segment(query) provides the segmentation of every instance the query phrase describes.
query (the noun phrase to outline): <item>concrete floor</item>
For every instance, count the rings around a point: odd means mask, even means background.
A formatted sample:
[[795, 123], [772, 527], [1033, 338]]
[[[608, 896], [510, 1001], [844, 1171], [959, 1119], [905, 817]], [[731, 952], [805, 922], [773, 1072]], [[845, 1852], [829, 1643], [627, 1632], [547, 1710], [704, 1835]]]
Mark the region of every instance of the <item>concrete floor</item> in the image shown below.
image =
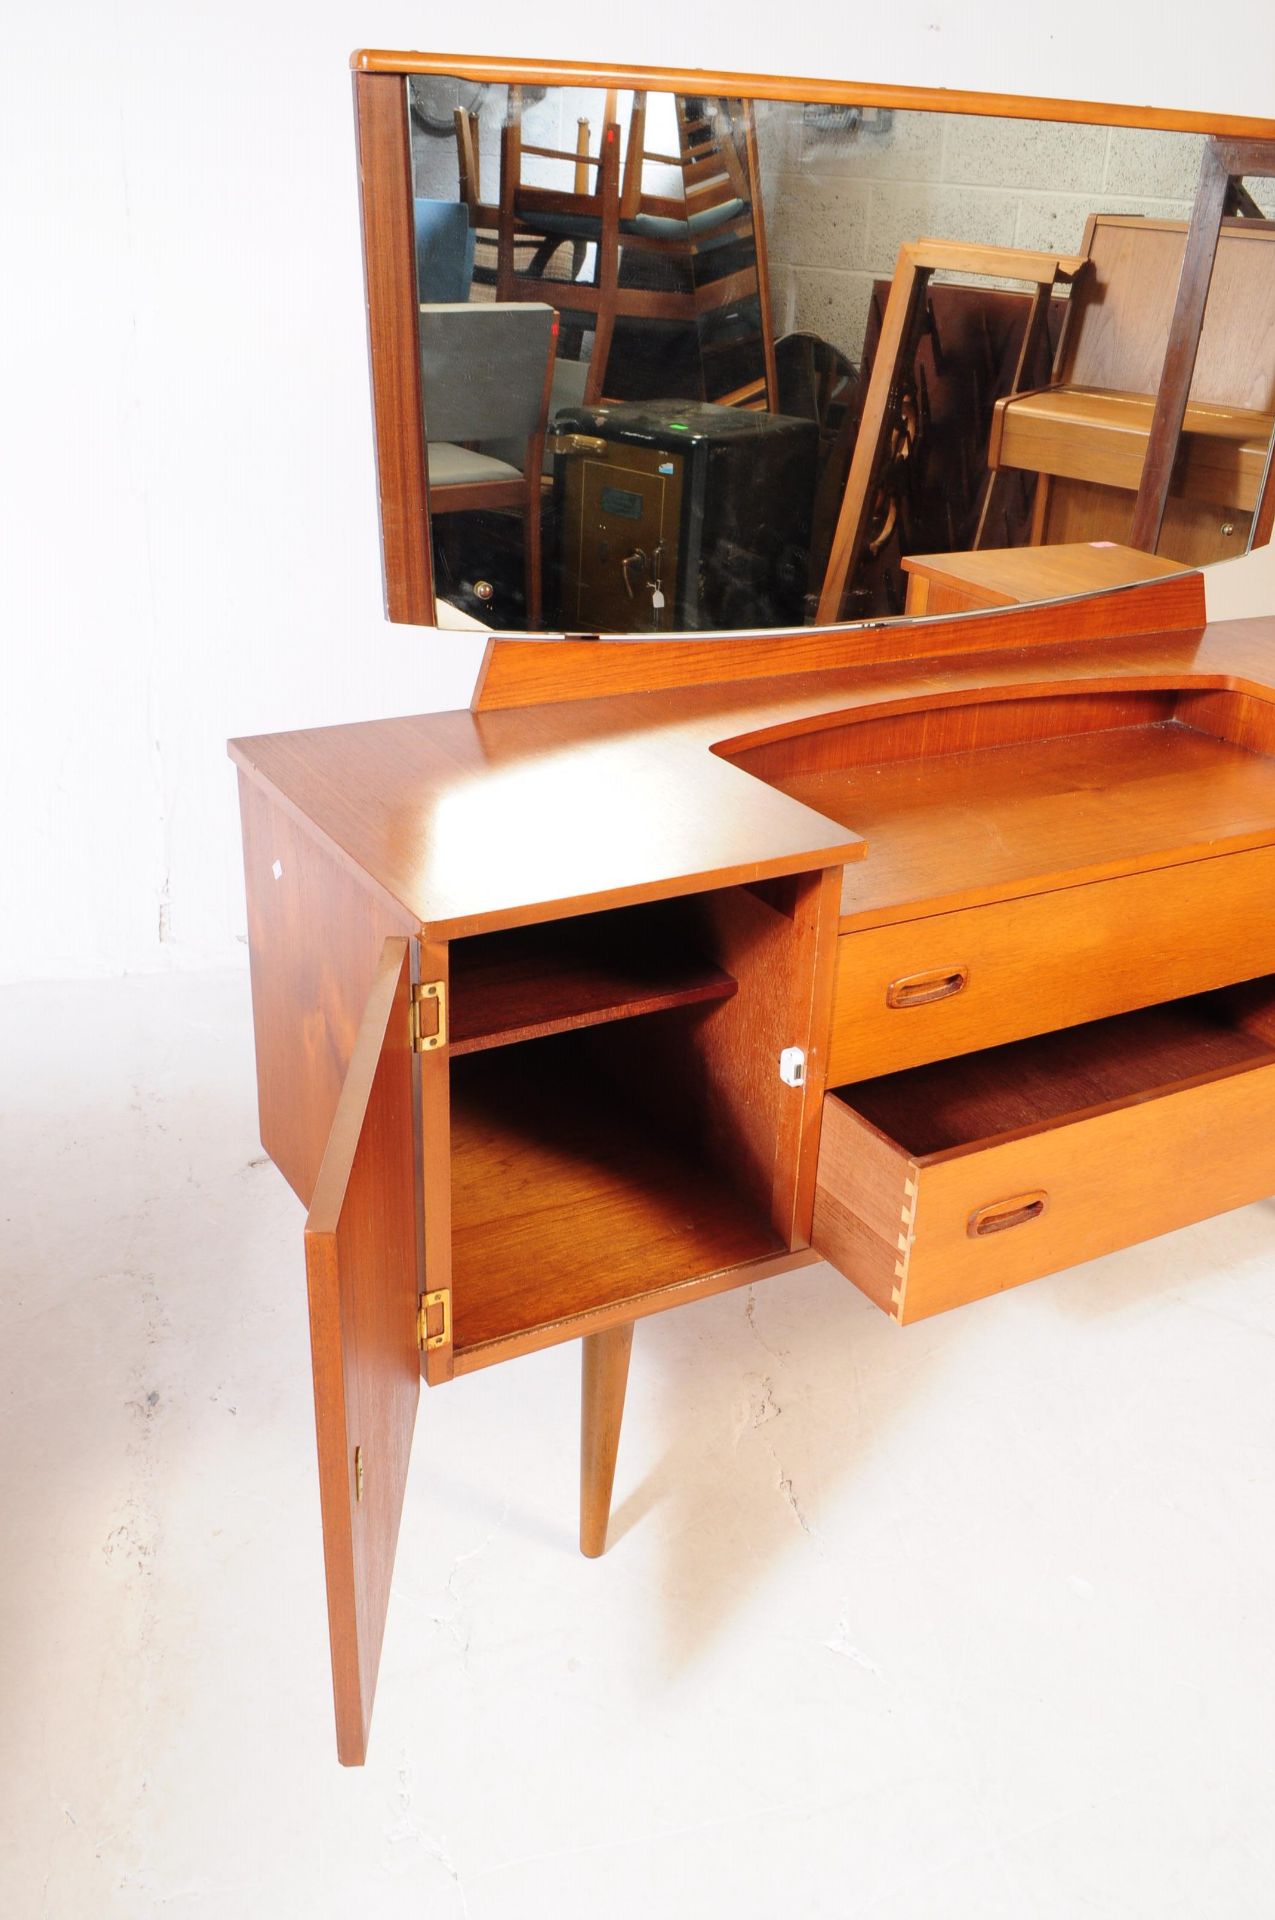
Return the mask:
[[575, 1552], [578, 1351], [561, 1347], [424, 1396], [367, 1769], [339, 1770], [332, 1738], [298, 1206], [256, 1144], [247, 977], [212, 973], [0, 992], [3, 1060], [3, 1581], [0, 1597], [0, 1907], [6, 1920], [337, 1920], [835, 1916], [892, 1920], [1248, 1919], [1275, 1914], [1275, 1664], [1271, 1623], [1275, 1593], [1275, 1205], [1258, 1206], [902, 1332], [824, 1266], [694, 1306], [638, 1327], [609, 1555], [591, 1564]]

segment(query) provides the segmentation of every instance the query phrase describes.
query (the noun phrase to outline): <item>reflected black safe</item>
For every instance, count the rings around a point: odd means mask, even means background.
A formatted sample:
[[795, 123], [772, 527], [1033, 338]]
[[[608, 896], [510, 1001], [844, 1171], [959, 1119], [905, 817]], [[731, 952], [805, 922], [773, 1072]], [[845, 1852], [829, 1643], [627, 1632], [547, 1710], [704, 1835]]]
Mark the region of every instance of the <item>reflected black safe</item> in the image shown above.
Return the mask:
[[558, 529], [558, 624], [568, 632], [648, 633], [800, 625], [804, 622], [818, 434], [813, 422], [773, 414], [688, 401], [651, 401], [574, 408], [558, 413], [553, 423], [555, 517]]

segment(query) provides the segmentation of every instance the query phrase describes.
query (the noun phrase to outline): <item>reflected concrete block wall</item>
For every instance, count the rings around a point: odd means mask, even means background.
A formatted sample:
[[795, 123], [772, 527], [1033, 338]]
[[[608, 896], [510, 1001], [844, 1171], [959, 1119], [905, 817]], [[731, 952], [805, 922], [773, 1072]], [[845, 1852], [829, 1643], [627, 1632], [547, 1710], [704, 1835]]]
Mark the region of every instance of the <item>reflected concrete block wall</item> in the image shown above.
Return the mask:
[[799, 138], [779, 115], [764, 112], [758, 129], [776, 186], [766, 211], [777, 331], [808, 328], [859, 360], [874, 280], [891, 275], [900, 245], [922, 236], [1068, 252], [1080, 249], [1087, 217], [1093, 211], [1136, 212], [1159, 218], [1189, 218], [1203, 138], [1177, 133], [898, 111], [882, 120], [867, 114], [858, 128], [839, 124], [835, 110], [817, 109], [800, 116]]

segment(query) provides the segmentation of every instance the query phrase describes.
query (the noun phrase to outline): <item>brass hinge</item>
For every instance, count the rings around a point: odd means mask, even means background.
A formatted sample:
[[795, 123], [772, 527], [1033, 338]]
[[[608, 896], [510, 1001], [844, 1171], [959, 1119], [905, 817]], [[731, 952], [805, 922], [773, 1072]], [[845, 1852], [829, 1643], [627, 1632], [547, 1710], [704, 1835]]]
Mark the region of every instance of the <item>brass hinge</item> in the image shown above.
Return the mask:
[[[412, 989], [410, 1012], [410, 1034], [412, 1050], [418, 1053], [435, 1050], [447, 1044], [447, 1003], [445, 982], [439, 980], [416, 983]], [[438, 1010], [435, 1031], [428, 1033], [421, 1032], [421, 1007], [432, 1002]]]
[[[418, 1345], [422, 1351], [432, 1351], [448, 1345], [451, 1337], [450, 1289], [441, 1289], [422, 1294], [419, 1299], [417, 1323]], [[435, 1305], [441, 1309], [441, 1322], [439, 1331], [432, 1334], [428, 1331], [428, 1310]]]

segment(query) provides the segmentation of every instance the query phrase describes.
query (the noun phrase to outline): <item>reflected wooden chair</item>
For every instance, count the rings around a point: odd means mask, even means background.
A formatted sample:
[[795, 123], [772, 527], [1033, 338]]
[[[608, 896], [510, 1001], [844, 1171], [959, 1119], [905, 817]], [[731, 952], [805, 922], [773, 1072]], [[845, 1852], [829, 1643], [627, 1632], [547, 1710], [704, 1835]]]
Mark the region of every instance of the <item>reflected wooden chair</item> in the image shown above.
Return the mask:
[[421, 380], [428, 463], [428, 504], [431, 515], [485, 509], [518, 509], [523, 519], [526, 623], [529, 630], [539, 627], [542, 612], [541, 477], [558, 328], [558, 313], [549, 305], [484, 303], [421, 305], [419, 317]]
[[[523, 140], [521, 88], [510, 86], [501, 152], [497, 293], [501, 300], [551, 300], [561, 308], [586, 316], [594, 335], [585, 402], [592, 404], [603, 398], [616, 321], [675, 321], [701, 328], [708, 319], [757, 300], [758, 376], [730, 391], [705, 391], [699, 396], [728, 404], [773, 405], [775, 386], [773, 335], [752, 103], [699, 101], [677, 96], [678, 154], [652, 152], [646, 144], [647, 94], [634, 94], [626, 143], [622, 141], [614, 90], [606, 94], [599, 150], [591, 153], [588, 121], [582, 121], [575, 152], [532, 144]], [[523, 176], [527, 156], [572, 167], [572, 185], [559, 188], [530, 183]], [[648, 192], [644, 170], [653, 163], [679, 171], [680, 194]], [[565, 241], [573, 246], [571, 280], [547, 277], [548, 264]], [[635, 255], [668, 265], [664, 280], [630, 271]], [[530, 240], [536, 245], [529, 267], [520, 271], [515, 250]], [[584, 251], [595, 249], [590, 278], [580, 278]], [[725, 272], [713, 272], [712, 255], [728, 262]], [[743, 260], [729, 261], [732, 246], [743, 253]]]
[[[458, 107], [454, 113], [460, 203], [464, 206], [475, 241], [484, 251], [472, 272], [475, 283], [497, 289], [497, 298], [511, 297], [501, 293], [501, 211], [499, 201], [484, 201], [482, 188], [481, 125], [478, 113]], [[562, 242], [558, 238], [546, 245], [544, 237], [533, 232], [513, 232], [510, 260], [505, 263], [506, 274], [520, 272], [519, 253], [524, 256], [520, 267], [531, 279], [541, 277]], [[578, 126], [573, 190], [578, 197], [588, 194], [589, 121], [582, 119]], [[573, 247], [572, 278], [579, 273], [586, 249], [577, 241]], [[568, 159], [574, 156], [554, 154], [550, 157]]]
[[[722, 404], [775, 410], [778, 390], [765, 227], [753, 103], [721, 97], [673, 95], [678, 147], [676, 155], [651, 149], [647, 143], [648, 95], [634, 94], [620, 196], [621, 301], [625, 300], [624, 265], [637, 255], [662, 256], [687, 279], [689, 298], [671, 293], [665, 318], [693, 318], [701, 342], [702, 398]], [[751, 358], [758, 371], [740, 383], [715, 375], [713, 331], [718, 318], [725, 319], [738, 353], [741, 341], [751, 341]], [[646, 170], [652, 165], [678, 171], [677, 192], [651, 191]], [[719, 357], [728, 362], [727, 342], [717, 342]], [[740, 318], [755, 304], [755, 316]]]
[[468, 212], [471, 229], [496, 229], [498, 215], [497, 206], [483, 204], [481, 191], [480, 124], [479, 114], [458, 106], [454, 110], [454, 128], [456, 141], [460, 199]]
[[[453, 120], [456, 143], [460, 203], [465, 208], [476, 249], [481, 246], [484, 256], [481, 260], [476, 253], [472, 271], [472, 281], [477, 285], [494, 286], [496, 278], [494, 260], [498, 229], [498, 206], [483, 202], [481, 184], [480, 121], [478, 113], [457, 106], [454, 110]], [[421, 284], [421, 299], [430, 298], [431, 290]]]
[[[601, 247], [615, 222], [618, 199], [620, 137], [615, 90], [605, 92], [599, 151], [591, 152], [591, 127], [587, 117], [578, 119], [575, 149], [558, 149], [523, 140], [523, 88], [510, 85], [501, 139], [500, 189], [497, 216], [497, 299], [540, 299], [551, 262], [565, 244], [572, 248], [570, 280], [553, 279], [553, 288], [571, 287], [571, 304], [578, 307], [576, 282], [591, 244]], [[527, 159], [551, 163], [550, 172], [559, 167], [571, 170], [560, 182], [550, 186], [524, 178]], [[516, 257], [519, 246], [532, 248], [529, 263], [520, 271]]]

